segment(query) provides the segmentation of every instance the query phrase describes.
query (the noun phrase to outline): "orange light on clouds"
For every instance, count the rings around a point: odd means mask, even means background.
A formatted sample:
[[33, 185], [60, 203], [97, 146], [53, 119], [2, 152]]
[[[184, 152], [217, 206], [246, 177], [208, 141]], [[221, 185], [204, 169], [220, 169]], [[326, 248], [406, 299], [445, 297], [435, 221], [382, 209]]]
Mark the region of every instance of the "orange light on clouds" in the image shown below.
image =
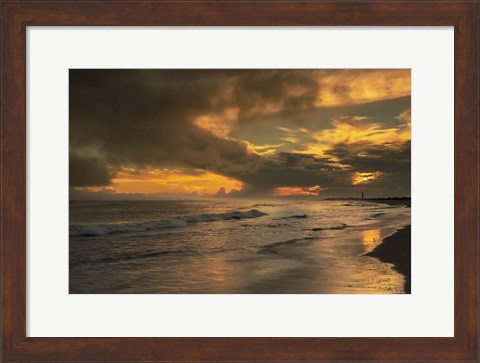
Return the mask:
[[272, 155], [276, 153], [277, 153], [277, 149], [282, 147], [284, 145], [282, 144], [272, 144], [256, 145], [249, 143], [245, 141], [247, 143], [247, 147], [250, 152], [255, 154], [264, 156], [268, 155]]
[[352, 184], [355, 185], [363, 184], [367, 184], [371, 183], [375, 181], [381, 176], [385, 173], [379, 172], [355, 172], [353, 175], [352, 180]]
[[321, 191], [321, 187], [318, 185], [310, 187], [278, 187], [274, 189], [274, 195], [282, 197], [287, 196], [315, 196], [319, 195]]
[[217, 136], [222, 137], [227, 137], [236, 125], [238, 117], [239, 108], [229, 108], [224, 110], [222, 114], [202, 115], [198, 117], [193, 122], [198, 126], [212, 133]]
[[[307, 143], [303, 145], [303, 148], [295, 151], [299, 153], [314, 154], [322, 157], [326, 156], [327, 152], [339, 144], [352, 145], [362, 145], [362, 149], [367, 145], [376, 146], [381, 145], [386, 148], [395, 149], [401, 147], [406, 142], [411, 140], [411, 133], [409, 123], [410, 111], [408, 110], [401, 113], [397, 118], [401, 123], [396, 127], [383, 128], [382, 125], [364, 116], [360, 116], [340, 117], [332, 121], [332, 128], [314, 132], [313, 136], [316, 141], [315, 143]], [[332, 161], [339, 161], [334, 157], [330, 157]]]
[[324, 72], [320, 71], [318, 82], [320, 90], [316, 104], [319, 107], [328, 107], [346, 105], [359, 104], [401, 97], [410, 95], [411, 91], [411, 77], [409, 69], [398, 69], [396, 70], [344, 70], [336, 72]]
[[207, 171], [193, 169], [190, 170], [167, 169], [143, 171], [138, 171], [134, 169], [123, 169], [113, 180], [113, 184], [116, 191], [120, 193], [168, 194], [185, 194], [214, 195], [223, 187], [227, 194], [233, 190], [241, 190], [243, 187], [243, 183], [237, 180]]

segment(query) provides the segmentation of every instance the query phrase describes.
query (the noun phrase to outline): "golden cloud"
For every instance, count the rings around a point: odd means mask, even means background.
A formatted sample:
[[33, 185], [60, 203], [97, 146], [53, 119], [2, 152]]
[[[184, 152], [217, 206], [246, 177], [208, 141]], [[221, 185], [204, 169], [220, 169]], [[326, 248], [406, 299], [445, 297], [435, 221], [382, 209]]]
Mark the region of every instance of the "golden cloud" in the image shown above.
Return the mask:
[[256, 145], [249, 143], [248, 144], [248, 150], [259, 155], [266, 156], [275, 154], [279, 148], [283, 146], [283, 144], [270, 144]]
[[[332, 149], [335, 145], [342, 144], [350, 145], [354, 144], [373, 145], [383, 145], [389, 148], [399, 147], [405, 142], [411, 139], [410, 127], [406, 127], [402, 124], [397, 127], [384, 128], [381, 124], [361, 116], [355, 116], [351, 117], [339, 117], [332, 122], [332, 128], [322, 130], [313, 134], [314, 139], [318, 142], [306, 144], [304, 148], [295, 152], [313, 154], [324, 157], [327, 151]], [[339, 160], [331, 159], [338, 162]]]
[[222, 137], [227, 137], [236, 125], [238, 118], [239, 108], [227, 108], [221, 114], [201, 115], [194, 119], [194, 124], [212, 133], [217, 136]]
[[282, 197], [287, 196], [315, 196], [319, 195], [322, 189], [319, 185], [314, 185], [316, 186], [308, 187], [278, 187], [274, 189], [274, 195]]
[[376, 171], [378, 172], [357, 172], [353, 173], [352, 180], [352, 184], [354, 185], [365, 184], [369, 184], [376, 181], [379, 177], [380, 177], [385, 174], [381, 172]]
[[336, 72], [328, 71], [319, 71], [319, 76], [318, 81], [320, 89], [316, 103], [316, 107], [327, 107], [359, 104], [396, 98], [411, 95], [411, 73], [409, 69], [386, 70], [340, 70]]

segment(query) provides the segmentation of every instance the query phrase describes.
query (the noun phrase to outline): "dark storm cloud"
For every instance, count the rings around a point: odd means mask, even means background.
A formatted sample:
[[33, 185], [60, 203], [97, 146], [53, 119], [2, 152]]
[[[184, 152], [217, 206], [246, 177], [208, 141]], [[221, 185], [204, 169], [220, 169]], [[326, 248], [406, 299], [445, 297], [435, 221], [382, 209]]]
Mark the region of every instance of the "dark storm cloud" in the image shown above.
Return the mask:
[[310, 187], [316, 185], [328, 185], [342, 178], [343, 171], [339, 170], [333, 166], [329, 160], [325, 158], [319, 158], [313, 155], [292, 153], [279, 153], [276, 157], [264, 161], [256, 173], [247, 174], [242, 176], [247, 185], [245, 194], [264, 194], [269, 192], [273, 188], [289, 186], [304, 187]]
[[[342, 162], [351, 166], [350, 172], [374, 173], [378, 172], [382, 173], [378, 183], [359, 185], [353, 188], [368, 191], [372, 190], [375, 194], [373, 195], [388, 196], [394, 195], [399, 196], [409, 196], [411, 191], [410, 189], [411, 177], [411, 142], [407, 141], [394, 147], [387, 147], [384, 145], [371, 146], [365, 145], [352, 145], [338, 144], [334, 149], [329, 151], [328, 154], [342, 160]], [[335, 182], [336, 187], [340, 190], [350, 189], [348, 175], [341, 180], [340, 179]]]
[[240, 119], [245, 117], [252, 116], [261, 111], [263, 107], [275, 107], [284, 113], [291, 114], [297, 111], [313, 108], [318, 95], [319, 85], [312, 76], [312, 72], [307, 71], [289, 70], [280, 71], [274, 70], [266, 70], [262, 71], [244, 71], [239, 74], [238, 82], [235, 86], [234, 93], [235, 104], [240, 108]]
[[352, 171], [371, 172], [379, 171], [384, 173], [393, 174], [391, 173], [400, 174], [409, 172], [411, 165], [410, 161], [411, 153], [411, 142], [408, 141], [398, 145], [387, 147], [387, 145], [365, 145], [360, 143], [356, 144], [337, 144], [334, 149], [327, 152], [327, 155], [335, 157], [339, 159], [344, 163], [352, 166]]
[[104, 70], [93, 71], [73, 70], [70, 75], [70, 136], [71, 154], [76, 155], [86, 148], [97, 151], [97, 157], [112, 166], [129, 165], [140, 167], [168, 165], [180, 165], [206, 169], [219, 170], [236, 160], [243, 164], [248, 164], [253, 158], [249, 155], [245, 144], [220, 138], [196, 126], [191, 122], [194, 115], [209, 110], [212, 106], [214, 96], [221, 92], [221, 85], [196, 72], [183, 71], [175, 72], [126, 71]]
[[69, 181], [71, 187], [96, 186], [109, 186], [112, 175], [108, 170], [108, 166], [100, 160], [95, 158], [81, 157], [74, 155], [70, 155], [69, 160]]
[[[104, 183], [107, 170], [100, 170], [102, 165], [114, 167], [129, 165], [137, 167], [182, 166], [204, 169], [228, 175], [238, 176], [258, 168], [259, 157], [248, 152], [246, 143], [219, 137], [199, 127], [192, 122], [195, 117], [204, 113], [220, 112], [227, 107], [239, 107], [242, 112], [249, 115], [262, 111], [263, 105], [273, 105], [285, 110], [310, 107], [315, 97], [315, 82], [300, 71], [208, 71], [185, 70], [163, 71], [137, 70], [70, 70], [70, 153], [76, 159], [87, 150], [97, 158], [91, 157], [92, 173], [85, 164], [81, 164], [83, 172], [77, 169], [77, 163], [71, 163], [72, 175], [84, 174], [80, 180], [84, 186], [97, 185], [101, 179]], [[289, 97], [288, 89], [301, 89]]]

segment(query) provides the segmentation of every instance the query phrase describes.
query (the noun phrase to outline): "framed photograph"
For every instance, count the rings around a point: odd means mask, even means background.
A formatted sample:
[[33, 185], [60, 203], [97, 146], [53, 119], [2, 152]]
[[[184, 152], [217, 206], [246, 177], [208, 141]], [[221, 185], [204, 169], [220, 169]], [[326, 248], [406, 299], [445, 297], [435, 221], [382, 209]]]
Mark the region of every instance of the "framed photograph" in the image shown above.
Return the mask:
[[479, 361], [478, 340], [479, 224], [478, 1], [257, 2], [201, 1], [61, 1], [7, 2], [2, 3], [1, 233], [2, 361], [471, 361]]
[[291, 294], [410, 293], [410, 142], [410, 69], [314, 69], [69, 69], [69, 294], [128, 293]]

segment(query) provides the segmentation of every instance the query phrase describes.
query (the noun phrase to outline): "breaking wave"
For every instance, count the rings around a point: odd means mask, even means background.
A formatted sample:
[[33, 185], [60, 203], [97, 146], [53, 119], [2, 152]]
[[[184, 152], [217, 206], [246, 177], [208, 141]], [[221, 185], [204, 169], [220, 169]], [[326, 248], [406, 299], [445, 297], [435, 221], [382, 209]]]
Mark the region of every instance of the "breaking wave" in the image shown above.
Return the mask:
[[166, 220], [161, 220], [141, 222], [115, 223], [93, 224], [87, 224], [71, 225], [69, 228], [69, 236], [91, 236], [104, 235], [116, 233], [141, 232], [151, 230], [170, 228], [184, 227], [191, 223], [204, 222], [222, 221], [238, 219], [255, 218], [267, 215], [265, 213], [255, 209], [243, 212], [241, 211], [236, 211], [218, 214], [207, 214], [184, 216]]

